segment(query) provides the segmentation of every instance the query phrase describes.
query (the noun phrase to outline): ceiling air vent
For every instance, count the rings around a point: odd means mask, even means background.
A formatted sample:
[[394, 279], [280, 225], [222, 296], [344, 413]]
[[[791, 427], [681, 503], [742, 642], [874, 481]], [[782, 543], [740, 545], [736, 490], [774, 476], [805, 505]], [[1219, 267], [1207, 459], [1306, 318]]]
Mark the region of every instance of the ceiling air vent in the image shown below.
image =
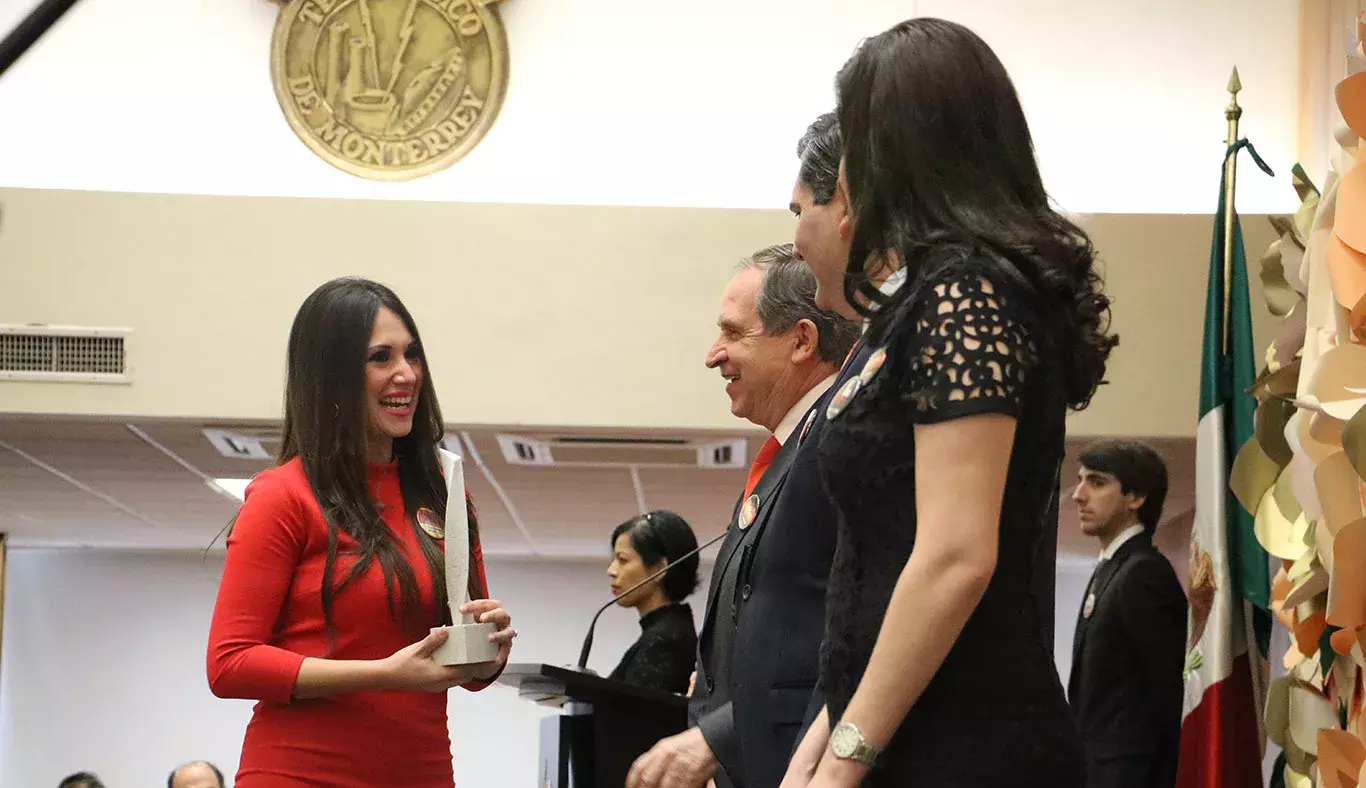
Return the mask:
[[130, 383], [131, 379], [126, 357], [125, 340], [131, 329], [32, 325], [0, 325], [0, 380], [96, 383]]
[[747, 466], [747, 443], [743, 438], [730, 441], [706, 444], [697, 447], [698, 466], [705, 468], [743, 468]]
[[569, 468], [702, 468], [724, 469], [748, 467], [747, 442], [744, 438], [691, 437], [656, 433], [643, 435], [533, 432], [519, 435], [501, 434], [497, 436], [502, 456], [508, 464], [524, 466], [551, 466]]
[[262, 444], [262, 440], [259, 436], [244, 434], [228, 430], [218, 429], [204, 429], [203, 433], [206, 438], [222, 456], [235, 459], [258, 460], [269, 460], [273, 457]]
[[499, 434], [497, 438], [505, 461], [513, 465], [549, 466], [555, 464], [551, 451], [550, 445], [544, 442], [524, 437], [503, 434]]

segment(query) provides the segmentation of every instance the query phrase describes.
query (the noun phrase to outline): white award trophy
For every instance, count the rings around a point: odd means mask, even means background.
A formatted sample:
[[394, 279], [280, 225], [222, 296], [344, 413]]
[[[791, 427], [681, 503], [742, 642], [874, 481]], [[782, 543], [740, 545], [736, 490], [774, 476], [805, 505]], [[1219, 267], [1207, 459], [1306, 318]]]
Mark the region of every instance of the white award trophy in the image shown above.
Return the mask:
[[488, 639], [497, 630], [494, 623], [475, 623], [473, 616], [461, 614], [460, 607], [469, 600], [470, 556], [470, 536], [462, 461], [461, 457], [444, 449], [438, 449], [439, 458], [444, 471], [447, 487], [447, 503], [444, 533], [444, 556], [447, 597], [453, 626], [441, 627], [448, 632], [448, 638], [432, 655], [437, 663], [448, 666], [473, 664], [493, 661], [497, 656], [499, 647]]

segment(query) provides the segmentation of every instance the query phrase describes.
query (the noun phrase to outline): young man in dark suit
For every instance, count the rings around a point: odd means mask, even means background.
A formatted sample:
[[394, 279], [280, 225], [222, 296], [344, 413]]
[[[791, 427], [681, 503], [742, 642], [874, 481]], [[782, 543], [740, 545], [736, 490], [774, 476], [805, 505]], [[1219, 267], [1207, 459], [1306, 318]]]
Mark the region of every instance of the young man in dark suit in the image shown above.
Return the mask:
[[815, 279], [800, 254], [847, 254], [847, 239], [841, 231], [842, 201], [832, 204], [841, 150], [833, 116], [824, 116], [811, 127], [798, 149], [802, 161], [793, 198], [794, 212], [799, 212], [796, 244], [762, 249], [742, 265], [723, 297], [718, 336], [705, 361], [726, 379], [732, 414], [764, 427], [772, 436], [760, 451], [716, 561], [699, 641], [699, 663], [690, 711], [693, 729], [660, 742], [633, 765], [626, 788], [700, 788], [713, 778], [718, 788], [778, 788], [804, 724], [824, 703], [815, 690], [824, 625], [824, 598], [836, 534], [835, 512], [821, 485], [816, 447], [825, 417], [824, 399], [842, 377], [863, 368], [859, 355], [841, 368], [860, 333], [859, 327], [815, 306]]
[[1088, 749], [1088, 788], [1169, 788], [1174, 785], [1180, 737], [1187, 600], [1170, 562], [1152, 545], [1152, 536], [1160, 519], [1168, 484], [1165, 463], [1151, 447], [1135, 441], [1107, 440], [1090, 445], [1080, 457], [1079, 481], [1072, 497], [1077, 507], [1082, 531], [1100, 542], [1101, 559], [1086, 589], [1077, 623], [1068, 698]]

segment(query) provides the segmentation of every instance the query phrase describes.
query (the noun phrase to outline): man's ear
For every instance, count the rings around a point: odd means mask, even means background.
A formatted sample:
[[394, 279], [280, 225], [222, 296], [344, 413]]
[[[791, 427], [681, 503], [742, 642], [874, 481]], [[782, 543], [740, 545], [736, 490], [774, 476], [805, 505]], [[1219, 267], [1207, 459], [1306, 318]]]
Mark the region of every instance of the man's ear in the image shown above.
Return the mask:
[[802, 319], [791, 329], [796, 340], [791, 355], [791, 361], [795, 364], [805, 363], [818, 355], [818, 329], [810, 319]]
[[852, 234], [852, 226], [851, 205], [844, 184], [844, 164], [841, 160], [840, 167], [840, 177], [836, 183], [834, 195], [830, 203], [830, 207], [839, 211], [838, 233], [841, 241], [849, 241]]
[[1130, 512], [1136, 513], [1146, 504], [1146, 496], [1136, 493], [1126, 493], [1126, 505]]

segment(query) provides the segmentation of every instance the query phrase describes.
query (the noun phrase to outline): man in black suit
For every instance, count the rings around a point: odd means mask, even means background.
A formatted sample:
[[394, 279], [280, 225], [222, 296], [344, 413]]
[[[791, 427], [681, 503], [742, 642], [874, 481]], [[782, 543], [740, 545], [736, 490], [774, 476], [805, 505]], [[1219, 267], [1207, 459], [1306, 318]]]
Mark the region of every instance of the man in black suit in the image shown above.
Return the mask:
[[1186, 598], [1170, 562], [1151, 544], [1167, 491], [1167, 472], [1163, 460], [1151, 447], [1131, 440], [1105, 440], [1091, 445], [1081, 454], [1078, 484], [1073, 494], [1083, 532], [1101, 542], [1101, 559], [1087, 587], [1077, 623], [1068, 698], [1088, 749], [1088, 788], [1170, 788], [1175, 782], [1180, 736], [1187, 605]]
[[[847, 255], [847, 232], [841, 228], [842, 205], [831, 205], [839, 161], [839, 142], [832, 115], [814, 123], [798, 150], [802, 163], [792, 205], [799, 214], [797, 244], [765, 248], [744, 263], [726, 291], [719, 323], [721, 332], [705, 362], [724, 376], [733, 414], [763, 426], [772, 436], [760, 451], [717, 558], [699, 642], [699, 667], [689, 713], [696, 727], [663, 741], [635, 762], [627, 782], [628, 788], [701, 788], [711, 777], [719, 788], [778, 788], [809, 711], [824, 704], [814, 693], [824, 624], [824, 597], [835, 541], [835, 513], [821, 486], [816, 448], [825, 420], [824, 399], [841, 374], [862, 368], [855, 362], [839, 372], [859, 334], [859, 327], [814, 306], [816, 281], [797, 251]], [[820, 162], [812, 152], [818, 137]]]

